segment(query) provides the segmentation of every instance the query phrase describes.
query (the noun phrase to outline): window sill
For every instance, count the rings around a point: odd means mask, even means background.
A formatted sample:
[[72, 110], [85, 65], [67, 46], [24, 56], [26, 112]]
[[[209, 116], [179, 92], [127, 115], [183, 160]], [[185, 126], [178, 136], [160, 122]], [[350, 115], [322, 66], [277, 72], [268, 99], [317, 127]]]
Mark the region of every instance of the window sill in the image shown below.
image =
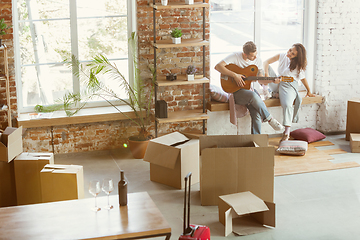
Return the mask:
[[[89, 123], [100, 122], [121, 120], [128, 119], [125, 115], [116, 110], [115, 108], [110, 106], [111, 107], [92, 108], [82, 109], [75, 115], [71, 117], [66, 116], [65, 111], [58, 111], [54, 112], [48, 116], [42, 116], [36, 115], [39, 116], [35, 119], [33, 113], [23, 113], [19, 115], [18, 119], [18, 126], [22, 126], [24, 128], [30, 128], [43, 127], [64, 125]], [[122, 112], [126, 113], [130, 117], [134, 119], [135, 115], [128, 106], [117, 106]]]

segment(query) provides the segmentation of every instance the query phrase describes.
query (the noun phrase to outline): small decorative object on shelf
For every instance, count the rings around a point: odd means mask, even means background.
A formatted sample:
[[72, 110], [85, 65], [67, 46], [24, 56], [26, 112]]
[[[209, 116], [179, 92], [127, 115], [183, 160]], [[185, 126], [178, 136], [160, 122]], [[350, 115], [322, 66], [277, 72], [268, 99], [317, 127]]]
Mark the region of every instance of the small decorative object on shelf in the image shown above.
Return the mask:
[[195, 66], [193, 65], [189, 65], [187, 68], [186, 72], [187, 76], [187, 80], [190, 81], [194, 80], [194, 77], [197, 70]]
[[185, 3], [188, 4], [194, 4], [194, 0], [185, 0]]
[[124, 175], [124, 171], [121, 170], [120, 173], [120, 181], [118, 182], [118, 186], [119, 204], [121, 206], [126, 206], [127, 204], [127, 186], [128, 182], [126, 180]]
[[161, 4], [164, 6], [166, 6], [168, 4], [168, 0], [161, 0]]
[[177, 79], [177, 75], [174, 73], [168, 73], [166, 76], [166, 80], [173, 81]]
[[172, 42], [175, 44], [180, 44], [181, 42], [181, 38], [182, 34], [183, 34], [181, 29], [176, 28], [172, 30], [171, 34], [172, 38]]

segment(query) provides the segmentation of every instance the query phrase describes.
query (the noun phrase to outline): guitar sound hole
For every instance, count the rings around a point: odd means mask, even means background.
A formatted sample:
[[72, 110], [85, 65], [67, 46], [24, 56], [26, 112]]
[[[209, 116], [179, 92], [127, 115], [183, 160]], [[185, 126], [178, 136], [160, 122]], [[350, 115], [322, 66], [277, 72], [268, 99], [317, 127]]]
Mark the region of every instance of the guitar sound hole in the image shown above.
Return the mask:
[[251, 71], [254, 72], [255, 70], [255, 68], [251, 68]]

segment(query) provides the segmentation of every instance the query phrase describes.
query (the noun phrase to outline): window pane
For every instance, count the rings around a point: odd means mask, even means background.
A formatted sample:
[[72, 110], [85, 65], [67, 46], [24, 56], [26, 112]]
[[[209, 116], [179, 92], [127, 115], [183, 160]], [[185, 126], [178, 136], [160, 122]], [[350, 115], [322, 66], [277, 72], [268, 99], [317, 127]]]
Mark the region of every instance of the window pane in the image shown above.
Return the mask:
[[88, 17], [101, 16], [127, 15], [127, 0], [102, 0], [100, 5], [98, 0], [78, 0], [77, 2], [78, 14], [77, 12], [78, 18]]
[[45, 103], [52, 104], [58, 99], [62, 97], [67, 91], [72, 91], [73, 86], [72, 81], [72, 76], [71, 72], [68, 67], [61, 64], [53, 65], [41, 65], [25, 67], [22, 67], [22, 89], [23, 107], [27, 107]]
[[70, 24], [69, 20], [61, 20], [59, 21], [45, 21], [27, 22], [19, 24], [20, 31], [19, 38], [21, 53], [21, 65], [34, 64], [38, 64], [60, 62], [71, 57], [70, 32]]
[[211, 72], [211, 84], [220, 86], [220, 74], [214, 69], [215, 65], [231, 53], [239, 51], [242, 51], [242, 45], [249, 40], [253, 40], [254, 32], [254, 2], [247, 0], [210, 0], [211, 7], [210, 14], [210, 24], [211, 40], [210, 44], [211, 60], [210, 66]]
[[[277, 0], [268, 0], [262, 2], [262, 12], [261, 35], [261, 56], [263, 60], [265, 60], [279, 53], [287, 51], [294, 43], [302, 43], [303, 24], [302, 26], [303, 18], [303, 5], [302, 0], [281, 1]], [[274, 63], [272, 66], [276, 73], [277, 71], [277, 64]]]
[[17, 1], [19, 20], [33, 20], [46, 19], [65, 18], [69, 18], [70, 14], [69, 7], [69, 0], [57, 0], [53, 1], [37, 0], [19, 0]]
[[99, 53], [105, 54], [109, 59], [114, 58], [127, 58], [128, 54], [127, 37], [127, 19], [124, 17], [119, 17], [115, 18], [104, 18], [86, 19], [82, 19], [78, 20], [79, 54], [79, 60], [89, 60], [95, 55]]

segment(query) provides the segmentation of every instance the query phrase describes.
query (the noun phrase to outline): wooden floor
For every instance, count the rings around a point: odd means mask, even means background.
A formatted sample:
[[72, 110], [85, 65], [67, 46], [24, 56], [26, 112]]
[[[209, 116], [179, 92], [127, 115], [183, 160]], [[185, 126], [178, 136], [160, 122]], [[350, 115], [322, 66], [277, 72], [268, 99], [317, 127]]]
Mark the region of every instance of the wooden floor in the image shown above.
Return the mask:
[[[286, 175], [313, 172], [330, 170], [346, 168], [356, 167], [360, 166], [357, 162], [348, 162], [334, 163], [328, 160], [335, 159], [330, 155], [349, 153], [339, 148], [335, 149], [319, 150], [315, 147], [335, 145], [329, 141], [320, 141], [318, 142], [310, 143], [308, 146], [308, 150], [304, 156], [296, 156], [282, 155], [276, 152], [275, 157], [275, 176], [279, 176]], [[280, 138], [270, 138], [269, 141], [269, 145], [273, 146], [277, 149]]]

